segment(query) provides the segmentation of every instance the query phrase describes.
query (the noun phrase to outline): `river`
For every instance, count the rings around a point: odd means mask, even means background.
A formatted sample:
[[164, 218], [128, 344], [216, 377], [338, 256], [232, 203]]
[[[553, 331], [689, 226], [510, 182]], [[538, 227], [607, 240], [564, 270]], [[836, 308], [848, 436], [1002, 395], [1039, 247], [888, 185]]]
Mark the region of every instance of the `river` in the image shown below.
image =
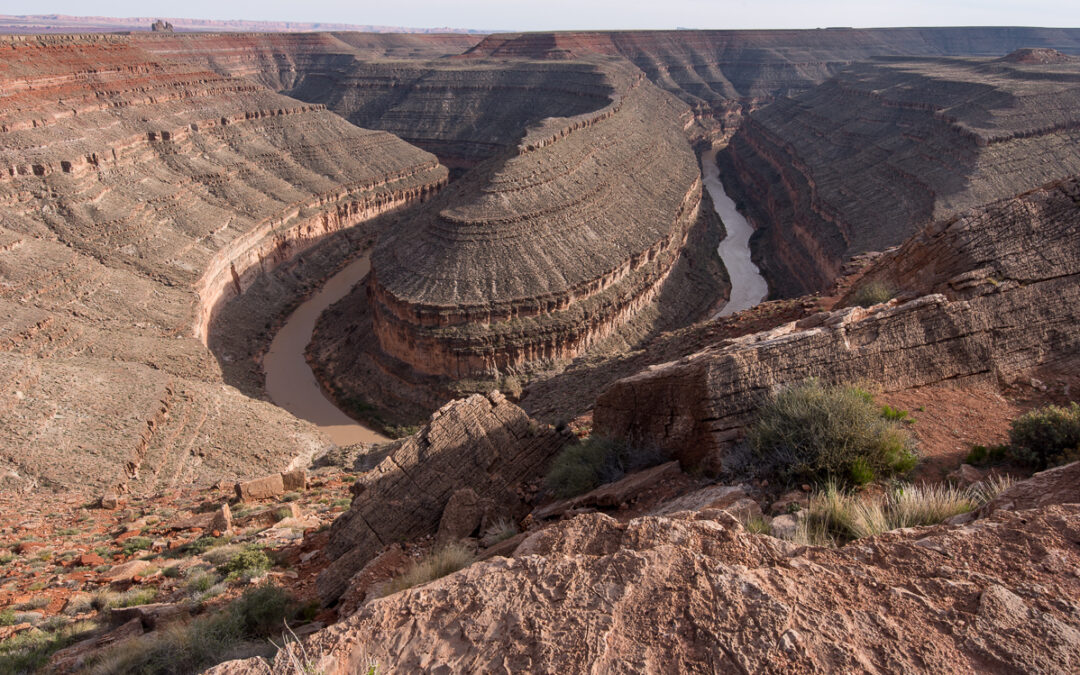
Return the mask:
[[312, 422], [338, 446], [360, 443], [381, 443], [389, 439], [355, 421], [340, 410], [326, 397], [305, 358], [305, 350], [310, 342], [315, 325], [322, 312], [350, 292], [354, 285], [366, 276], [370, 268], [370, 254], [366, 253], [353, 261], [326, 282], [320, 290], [294, 310], [274, 338], [263, 362], [266, 379], [266, 390], [272, 401], [297, 417]]
[[753, 307], [765, 299], [768, 294], [768, 285], [751, 257], [749, 241], [754, 229], [736, 208], [733, 200], [727, 195], [719, 178], [719, 170], [716, 163], [716, 150], [710, 150], [702, 155], [703, 182], [726, 229], [726, 238], [718, 245], [718, 252], [728, 272], [732, 288], [728, 302], [712, 318], [726, 316]]
[[[305, 359], [305, 352], [317, 320], [323, 311], [349, 293], [353, 286], [366, 276], [370, 268], [370, 255], [366, 254], [353, 261], [334, 276], [315, 294], [299, 306], [288, 318], [273, 340], [263, 362], [266, 379], [266, 390], [272, 401], [297, 417], [314, 423], [337, 445], [387, 442], [387, 438], [353, 420], [334, 405], [325, 395]], [[749, 241], [753, 228], [737, 210], [721, 184], [715, 160], [716, 150], [711, 150], [703, 154], [703, 182], [728, 233], [717, 249], [728, 271], [732, 286], [729, 301], [713, 318], [724, 316], [753, 307], [768, 295], [768, 287], [758, 268], [751, 259]]]

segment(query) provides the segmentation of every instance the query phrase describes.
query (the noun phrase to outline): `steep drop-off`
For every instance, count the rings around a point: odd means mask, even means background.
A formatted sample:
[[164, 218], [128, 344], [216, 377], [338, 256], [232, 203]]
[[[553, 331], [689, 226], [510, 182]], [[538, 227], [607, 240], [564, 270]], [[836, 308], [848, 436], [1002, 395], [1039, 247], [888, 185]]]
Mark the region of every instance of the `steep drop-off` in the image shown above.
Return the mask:
[[279, 409], [223, 386], [218, 362], [204, 344], [217, 308], [266, 271], [328, 235], [431, 192], [447, 179], [436, 158], [385, 133], [358, 129], [322, 108], [278, 95], [255, 83], [156, 58], [120, 37], [2, 38], [0, 66], [0, 320], [0, 379], [0, 461], [24, 475], [52, 483], [142, 490], [276, 470], [326, 448], [324, 437]]
[[1061, 56], [1048, 61], [1025, 51], [1011, 58], [988, 60], [952, 59], [889, 60], [853, 66], [815, 89], [792, 99], [782, 99], [750, 115], [724, 155], [726, 184], [759, 230], [753, 246], [774, 291], [787, 296], [820, 290], [837, 277], [841, 263], [851, 254], [897, 245], [923, 224], [1080, 172], [1080, 61]]
[[769, 391], [815, 376], [829, 382], [871, 382], [888, 393], [942, 383], [979, 383], [995, 388], [1047, 371], [1057, 376], [1078, 375], [1080, 365], [1080, 179], [1073, 178], [933, 224], [895, 250], [884, 254], [866, 273], [865, 282], [887, 282], [902, 298], [867, 309], [856, 307], [813, 315], [768, 331], [720, 342], [678, 361], [659, 365], [617, 382], [596, 401], [594, 433], [655, 445], [675, 454], [688, 466], [707, 460], [712, 467], [720, 467]]

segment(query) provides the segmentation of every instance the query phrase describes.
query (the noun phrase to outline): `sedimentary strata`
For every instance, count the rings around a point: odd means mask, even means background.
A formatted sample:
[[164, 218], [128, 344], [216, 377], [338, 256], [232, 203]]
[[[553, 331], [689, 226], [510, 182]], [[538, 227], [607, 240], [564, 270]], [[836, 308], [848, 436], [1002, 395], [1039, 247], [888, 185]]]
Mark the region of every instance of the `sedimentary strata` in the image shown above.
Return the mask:
[[677, 123], [678, 105], [640, 78], [624, 77], [610, 105], [576, 117], [552, 119], [529, 130], [514, 152], [472, 172], [433, 201], [423, 214], [384, 236], [374, 250], [369, 288], [374, 328], [382, 350], [421, 372], [455, 378], [523, 369], [532, 363], [569, 359], [612, 331], [653, 298], [667, 276], [700, 213], [701, 183], [695, 159]]
[[350, 509], [333, 523], [326, 554], [333, 562], [318, 578], [318, 593], [325, 603], [335, 601], [347, 587], [350, 578], [387, 545], [401, 540], [435, 533], [448, 502], [455, 491], [471, 488], [480, 499], [490, 500], [496, 513], [524, 515], [527, 510], [515, 488], [524, 480], [534, 478], [569, 439], [569, 435], [533, 421], [496, 391], [486, 396], [479, 394], [447, 404], [433, 415], [428, 425], [412, 436], [395, 443], [376, 467], [360, 475], [352, 490], [354, 497]]
[[[1080, 505], [1070, 504], [1018, 512], [1001, 511], [966, 526], [901, 529], [834, 549], [797, 546], [771, 537], [749, 534], [732, 515], [714, 510], [638, 518], [622, 523], [601, 514], [585, 514], [529, 536], [510, 558], [495, 557], [432, 583], [369, 602], [353, 615], [305, 640], [305, 652], [322, 672], [352, 673], [373, 663], [392, 671], [572, 672], [705, 672], [770, 673], [814, 672], [1071, 673], [1080, 657], [1080, 621], [1073, 601], [1080, 589], [1074, 570], [1080, 561], [1074, 541], [1080, 524]], [[265, 673], [268, 669], [262, 659], [220, 665], [218, 673]], [[291, 673], [288, 655], [280, 651], [271, 672]]]
[[825, 83], [797, 97], [780, 100], [749, 115], [725, 152], [725, 183], [758, 229], [754, 249], [773, 290], [785, 295], [797, 295], [827, 287], [848, 255], [898, 244], [926, 223], [1080, 172], [1080, 61], [1049, 50], [1025, 50], [1011, 57], [989, 60], [949, 59], [889, 60], [853, 65]]
[[217, 308], [261, 274], [335, 232], [436, 190], [447, 176], [434, 157], [385, 133], [360, 130], [318, 106], [286, 98], [254, 83], [156, 57], [118, 36], [43, 38], [2, 37], [0, 128], [0, 338], [4, 385], [0, 409], [0, 460], [47, 482], [88, 486], [121, 484], [137, 490], [276, 470], [326, 448], [326, 442], [314, 429], [275, 408], [223, 387], [219, 365], [203, 344]]
[[902, 299], [868, 309], [855, 307], [814, 315], [769, 331], [723, 342], [675, 362], [658, 365], [616, 383], [596, 401], [594, 433], [651, 443], [667, 449], [690, 466], [708, 457], [716, 465], [739, 436], [768, 391], [812, 376], [835, 382], [871, 381], [888, 392], [954, 380], [1008, 383], [1042, 368], [1074, 373], [1080, 368], [1080, 318], [1077, 314], [1080, 282], [1080, 180], [1069, 179], [930, 226], [896, 250], [884, 254], [868, 271], [864, 281], [889, 283]]

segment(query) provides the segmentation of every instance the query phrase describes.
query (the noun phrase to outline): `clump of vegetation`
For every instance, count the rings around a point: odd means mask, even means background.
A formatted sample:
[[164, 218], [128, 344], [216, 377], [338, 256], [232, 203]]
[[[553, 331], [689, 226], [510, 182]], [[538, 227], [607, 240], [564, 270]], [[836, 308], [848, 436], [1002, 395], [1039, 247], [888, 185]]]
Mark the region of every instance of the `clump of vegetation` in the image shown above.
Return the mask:
[[139, 551], [151, 549], [153, 541], [146, 537], [136, 536], [125, 540], [122, 545], [122, 551], [125, 556], [129, 556]]
[[973, 465], [984, 465], [997, 464], [1006, 460], [1009, 455], [1009, 446], [1005, 444], [999, 444], [990, 446], [978, 445], [973, 445], [964, 462]]
[[885, 420], [900, 422], [913, 423], [914, 421], [906, 410], [898, 409], [886, 404], [881, 407], [881, 415]]
[[414, 563], [406, 572], [392, 580], [386, 591], [387, 595], [446, 576], [467, 566], [473, 562], [474, 556], [470, 550], [459, 543], [453, 543], [434, 550], [421, 560]]
[[37, 672], [44, 669], [53, 653], [77, 641], [98, 628], [96, 623], [89, 621], [79, 621], [60, 626], [54, 625], [46, 626], [46, 630], [32, 629], [18, 634], [0, 642], [0, 673], [22, 673]]
[[763, 534], [768, 535], [772, 533], [771, 524], [769, 520], [759, 515], [749, 515], [741, 521], [743, 525], [748, 532], [755, 534]]
[[0, 626], [7, 626], [14, 625], [15, 621], [15, 613], [13, 609], [9, 608], [0, 612]]
[[582, 494], [603, 484], [615, 481], [627, 474], [663, 462], [664, 455], [659, 451], [601, 437], [589, 437], [564, 449], [552, 462], [545, 479], [546, 488], [556, 497], [562, 499]]
[[754, 453], [788, 481], [834, 482], [861, 485], [879, 478], [908, 473], [917, 463], [913, 438], [900, 422], [885, 418], [869, 393], [852, 386], [828, 386], [812, 379], [780, 392], [760, 409], [757, 421], [750, 428], [748, 439]]
[[851, 304], [866, 308], [882, 303], [887, 302], [895, 296], [894, 290], [884, 283], [878, 280], [872, 280], [858, 287], [851, 297]]
[[482, 541], [487, 546], [491, 546], [502, 541], [504, 541], [518, 534], [518, 527], [512, 520], [502, 517], [490, 525], [483, 534]]
[[1013, 483], [1009, 478], [995, 478], [963, 490], [946, 484], [932, 485], [898, 484], [885, 494], [863, 495], [843, 490], [831, 481], [823, 490], [812, 495], [809, 505], [801, 519], [793, 541], [803, 545], [832, 546], [855, 539], [879, 534], [895, 529], [938, 524], [953, 516], [973, 511], [992, 499]]
[[118, 644], [100, 656], [90, 671], [99, 675], [109, 675], [125, 673], [178, 673], [199, 672], [231, 656], [243, 642], [263, 640], [281, 631], [293, 601], [284, 590], [272, 585], [263, 585], [247, 591], [239, 598], [221, 610], [195, 619], [187, 623], [175, 623], [163, 629]]
[[1080, 459], [1080, 404], [1074, 401], [1067, 407], [1051, 405], [1030, 411], [1012, 421], [1010, 431], [1010, 455], [1018, 462], [1039, 470]]
[[204, 593], [209, 590], [218, 583], [219, 577], [215, 574], [206, 570], [201, 569], [192, 572], [188, 579], [185, 587], [188, 592], [194, 595]]
[[226, 561], [218, 565], [217, 570], [229, 580], [244, 578], [254, 578], [260, 576], [271, 567], [271, 561], [265, 552], [257, 548], [247, 548], [237, 553]]

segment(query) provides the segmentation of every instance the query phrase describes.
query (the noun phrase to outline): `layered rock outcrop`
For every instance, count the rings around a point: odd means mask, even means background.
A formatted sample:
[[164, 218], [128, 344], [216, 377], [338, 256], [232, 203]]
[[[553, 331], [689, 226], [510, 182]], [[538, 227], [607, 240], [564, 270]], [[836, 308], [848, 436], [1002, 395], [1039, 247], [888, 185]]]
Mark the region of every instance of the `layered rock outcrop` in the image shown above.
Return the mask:
[[[750, 535], [736, 519], [720, 511], [686, 512], [666, 517], [642, 517], [622, 523], [601, 514], [587, 514], [532, 535], [508, 558], [493, 558], [426, 585], [366, 603], [357, 613], [305, 640], [309, 661], [328, 674], [355, 672], [373, 663], [391, 672], [467, 671], [548, 672], [714, 672], [769, 673], [815, 672], [1070, 673], [1080, 657], [1080, 620], [1074, 600], [1080, 589], [1074, 570], [1080, 561], [1075, 541], [1080, 522], [1080, 505], [1071, 504], [1015, 513], [1003, 511], [966, 526], [903, 529], [833, 549], [796, 546], [771, 537]], [[219, 666], [219, 673], [267, 673], [265, 661], [256, 659]], [[271, 672], [290, 672], [290, 658], [280, 651]]]
[[1080, 369], [1080, 317], [1077, 313], [1080, 282], [1080, 179], [1070, 179], [940, 222], [879, 259], [866, 273], [865, 282], [884, 281], [909, 300], [863, 309], [858, 307], [814, 315], [769, 331], [719, 343], [676, 362], [658, 365], [616, 383], [596, 401], [594, 433], [648, 443], [667, 449], [689, 466], [707, 458], [722, 465], [724, 453], [737, 441], [763, 399], [772, 390], [814, 376], [830, 382], [871, 381], [888, 392], [954, 380], [979, 379], [991, 384], [1009, 383], [1042, 367], [1074, 374]]
[[499, 513], [524, 515], [527, 510], [516, 489], [523, 480], [536, 478], [551, 457], [569, 441], [570, 435], [537, 423], [498, 392], [450, 402], [434, 414], [428, 424], [416, 434], [393, 444], [375, 468], [361, 474], [352, 489], [354, 497], [350, 509], [334, 522], [325, 554], [334, 562], [318, 577], [318, 594], [327, 604], [337, 599], [346, 588], [351, 577], [386, 546], [403, 539], [435, 534], [452, 495], [464, 489], [471, 489], [479, 499], [492, 500]]
[[273, 407], [224, 387], [218, 363], [204, 345], [216, 308], [267, 270], [339, 230], [430, 193], [445, 182], [447, 173], [436, 158], [385, 133], [358, 129], [318, 106], [286, 98], [254, 83], [156, 57], [122, 37], [2, 38], [0, 140], [0, 375], [5, 382], [0, 404], [0, 460], [46, 482], [87, 486], [122, 484], [136, 490], [277, 471], [326, 447], [326, 441], [310, 426]]
[[701, 183], [695, 158], [676, 123], [679, 108], [661, 92], [639, 79], [627, 78], [608, 107], [576, 117], [552, 119], [528, 131], [515, 152], [473, 172], [430, 204], [421, 216], [382, 237], [373, 255], [369, 289], [375, 330], [383, 351], [421, 372], [455, 378], [527, 368], [532, 363], [569, 359], [626, 322], [631, 314], [654, 298], [700, 214]]
[[754, 242], [756, 256], [775, 293], [797, 295], [826, 288], [849, 255], [899, 244], [922, 225], [1080, 172], [1080, 154], [1076, 150], [1080, 134], [1080, 62], [1062, 56], [1033, 58], [1030, 50], [1011, 58], [979, 61], [952, 59], [888, 60], [852, 66], [825, 83], [795, 98], [779, 100], [749, 116], [724, 153], [725, 184], [758, 229]]

